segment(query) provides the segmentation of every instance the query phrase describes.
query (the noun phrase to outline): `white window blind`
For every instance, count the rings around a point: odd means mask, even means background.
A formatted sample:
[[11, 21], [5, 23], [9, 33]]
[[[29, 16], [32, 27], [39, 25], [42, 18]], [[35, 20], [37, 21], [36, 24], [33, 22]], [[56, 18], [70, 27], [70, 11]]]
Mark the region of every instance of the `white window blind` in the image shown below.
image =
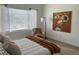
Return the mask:
[[9, 27], [10, 31], [18, 30], [25, 29], [31, 29], [36, 27], [37, 25], [37, 11], [35, 10], [22, 10], [18, 9], [8, 8], [9, 17], [8, 15], [9, 23]]

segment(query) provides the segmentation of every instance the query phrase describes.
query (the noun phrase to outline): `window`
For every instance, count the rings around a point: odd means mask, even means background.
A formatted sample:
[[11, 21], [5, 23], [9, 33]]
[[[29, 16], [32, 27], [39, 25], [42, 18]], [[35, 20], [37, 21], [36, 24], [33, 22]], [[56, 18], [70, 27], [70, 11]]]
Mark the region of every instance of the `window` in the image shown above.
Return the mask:
[[18, 30], [25, 29], [31, 29], [36, 27], [37, 23], [37, 11], [35, 10], [23, 10], [17, 9], [9, 8], [9, 13], [8, 11], [9, 14], [9, 18], [8, 16], [9, 20], [9, 27], [10, 31]]

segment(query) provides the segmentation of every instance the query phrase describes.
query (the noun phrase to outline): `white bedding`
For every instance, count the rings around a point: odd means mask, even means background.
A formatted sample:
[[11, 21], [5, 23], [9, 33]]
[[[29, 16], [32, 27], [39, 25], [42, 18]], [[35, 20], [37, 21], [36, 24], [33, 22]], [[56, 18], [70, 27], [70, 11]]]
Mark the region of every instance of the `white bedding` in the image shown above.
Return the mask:
[[48, 49], [41, 46], [35, 42], [28, 39], [28, 38], [25, 38], [21, 39], [12, 41], [15, 42], [19, 47], [21, 51], [22, 55], [50, 55], [51, 53]]

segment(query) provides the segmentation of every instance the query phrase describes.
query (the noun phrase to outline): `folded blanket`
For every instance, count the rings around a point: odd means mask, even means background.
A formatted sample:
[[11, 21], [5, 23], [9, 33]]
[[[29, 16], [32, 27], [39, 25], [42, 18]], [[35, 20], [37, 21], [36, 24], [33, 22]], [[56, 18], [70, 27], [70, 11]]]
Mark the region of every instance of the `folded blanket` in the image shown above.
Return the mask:
[[31, 36], [29, 36], [25, 38], [28, 38], [33, 41], [37, 43], [46, 48], [48, 48], [51, 52], [51, 54], [58, 53], [60, 52], [60, 48], [56, 45], [42, 38]]

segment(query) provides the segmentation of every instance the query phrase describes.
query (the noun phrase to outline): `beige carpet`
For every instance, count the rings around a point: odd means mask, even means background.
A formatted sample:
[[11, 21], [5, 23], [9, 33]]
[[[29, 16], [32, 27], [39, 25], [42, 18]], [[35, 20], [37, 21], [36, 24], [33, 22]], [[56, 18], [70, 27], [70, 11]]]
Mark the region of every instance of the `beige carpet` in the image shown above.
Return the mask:
[[60, 47], [61, 51], [60, 53], [54, 54], [57, 55], [79, 55], [79, 48], [77, 47], [72, 46], [58, 41], [51, 39], [47, 39], [50, 41], [54, 43]]

